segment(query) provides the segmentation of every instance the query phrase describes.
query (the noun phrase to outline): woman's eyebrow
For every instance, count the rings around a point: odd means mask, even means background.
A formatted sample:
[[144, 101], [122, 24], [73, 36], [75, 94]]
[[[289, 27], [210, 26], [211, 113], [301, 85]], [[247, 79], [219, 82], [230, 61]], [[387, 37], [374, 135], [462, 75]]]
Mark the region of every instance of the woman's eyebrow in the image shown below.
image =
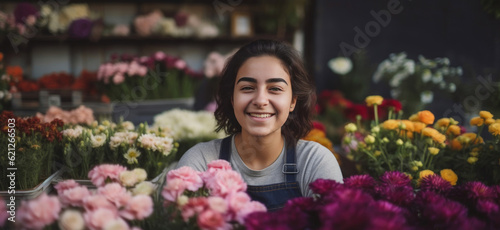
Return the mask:
[[[288, 84], [285, 79], [281, 78], [271, 78], [266, 80], [266, 83], [273, 83], [282, 82], [286, 84], [287, 86]], [[249, 77], [244, 77], [240, 78], [237, 82], [238, 83], [242, 81], [246, 81], [254, 83], [258, 82], [257, 81], [256, 79]]]

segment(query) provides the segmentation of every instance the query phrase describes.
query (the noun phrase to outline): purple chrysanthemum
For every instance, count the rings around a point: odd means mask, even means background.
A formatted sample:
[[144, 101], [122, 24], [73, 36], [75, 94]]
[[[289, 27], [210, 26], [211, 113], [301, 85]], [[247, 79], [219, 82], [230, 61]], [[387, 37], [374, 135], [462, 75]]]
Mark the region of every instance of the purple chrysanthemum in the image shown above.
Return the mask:
[[422, 179], [420, 183], [420, 189], [423, 191], [433, 191], [440, 194], [445, 195], [451, 190], [452, 186], [450, 183], [439, 176], [434, 174], [434, 175], [427, 176]]
[[32, 4], [28, 3], [19, 3], [16, 7], [14, 11], [15, 22], [18, 23], [25, 23], [29, 16], [33, 16], [37, 17], [39, 16], [39, 12], [37, 8]]
[[69, 36], [75, 38], [88, 38], [90, 35], [92, 30], [93, 22], [88, 19], [81, 18], [83, 19], [78, 19], [73, 21], [70, 25], [68, 31]]
[[325, 196], [323, 198], [323, 202], [333, 203], [336, 202], [347, 201], [351, 203], [351, 204], [356, 203], [368, 203], [373, 201], [373, 197], [367, 193], [357, 189], [352, 189], [344, 188], [346, 189], [336, 190], [331, 192]]
[[442, 199], [437, 202], [433, 203], [427, 203], [420, 207], [421, 218], [423, 225], [428, 224], [426, 225], [432, 226], [437, 229], [453, 229], [450, 227], [463, 225], [464, 220], [467, 220], [467, 209], [461, 204], [457, 202], [446, 199]]
[[344, 187], [344, 185], [337, 182], [333, 180], [323, 179], [317, 179], [309, 185], [313, 193], [317, 194], [321, 196], [324, 196], [331, 192]]
[[256, 212], [251, 214], [250, 214], [246, 217], [245, 221], [245, 225], [246, 229], [253, 230], [261, 230], [263, 229], [268, 230], [272, 230], [276, 229], [281, 230], [288, 230], [290, 229], [287, 223], [281, 220], [278, 213]]
[[381, 181], [390, 185], [399, 186], [411, 186], [411, 181], [409, 177], [405, 174], [401, 172], [397, 171], [388, 172], [388, 171], [384, 173], [380, 178]]
[[344, 185], [348, 188], [354, 188], [361, 189], [366, 192], [373, 194], [374, 191], [375, 181], [371, 176], [367, 175], [355, 175], [344, 179]]
[[310, 212], [314, 210], [316, 206], [314, 199], [311, 197], [297, 197], [299, 198], [295, 198], [288, 201], [283, 209], [285, 212], [290, 209], [297, 209], [302, 210], [305, 212]]
[[464, 198], [469, 200], [476, 201], [482, 199], [492, 199], [496, 198], [496, 192], [492, 189], [484, 184], [480, 182], [475, 181], [473, 182], [468, 182], [461, 187], [461, 193], [465, 196]]
[[408, 186], [404, 186], [384, 185], [380, 185], [375, 188], [375, 190], [377, 194], [381, 199], [389, 201], [393, 203], [394, 204], [405, 207], [411, 204], [414, 199], [414, 195], [413, 188]]
[[366, 229], [370, 222], [370, 217], [371, 211], [368, 210], [369, 203], [359, 203], [361, 202], [351, 203], [347, 200], [326, 204], [319, 212], [320, 221], [321, 225], [319, 229], [329, 230], [330, 229]]
[[492, 213], [499, 212], [500, 207], [494, 202], [490, 200], [479, 200], [476, 207], [477, 209], [477, 211], [488, 214]]

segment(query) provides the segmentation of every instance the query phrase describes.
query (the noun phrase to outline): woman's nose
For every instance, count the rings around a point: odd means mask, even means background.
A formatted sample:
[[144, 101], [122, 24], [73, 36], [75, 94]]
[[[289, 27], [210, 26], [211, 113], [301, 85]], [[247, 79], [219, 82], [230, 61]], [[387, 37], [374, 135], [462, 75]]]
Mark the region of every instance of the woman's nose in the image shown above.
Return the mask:
[[255, 97], [253, 101], [254, 105], [259, 106], [259, 107], [267, 105], [269, 103], [269, 99], [266, 91], [264, 90], [260, 90], [256, 92]]

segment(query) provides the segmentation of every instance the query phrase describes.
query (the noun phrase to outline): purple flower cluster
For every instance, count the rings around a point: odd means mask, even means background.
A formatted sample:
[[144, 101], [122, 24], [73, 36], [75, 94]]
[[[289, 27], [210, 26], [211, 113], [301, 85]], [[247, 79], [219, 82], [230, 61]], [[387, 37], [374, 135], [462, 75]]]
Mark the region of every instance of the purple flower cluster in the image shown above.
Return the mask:
[[273, 213], [255, 213], [247, 217], [246, 222], [247, 229], [405, 229], [500, 229], [500, 185], [489, 187], [479, 182], [472, 182], [459, 186], [454, 187], [444, 179], [436, 175], [431, 176], [422, 180], [417, 190], [413, 189], [410, 178], [401, 172], [386, 172], [377, 180], [367, 175], [357, 175], [345, 179], [343, 184], [330, 180], [319, 179], [309, 185], [317, 196], [313, 197], [303, 197], [290, 200], [283, 209]]

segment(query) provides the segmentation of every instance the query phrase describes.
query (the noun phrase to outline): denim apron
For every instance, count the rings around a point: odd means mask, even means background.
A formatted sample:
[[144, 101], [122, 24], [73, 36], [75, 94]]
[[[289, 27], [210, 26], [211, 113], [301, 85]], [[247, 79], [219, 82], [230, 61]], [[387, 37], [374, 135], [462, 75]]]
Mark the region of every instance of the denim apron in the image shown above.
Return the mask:
[[[261, 202], [267, 207], [268, 211], [275, 211], [283, 208], [288, 200], [297, 197], [302, 197], [299, 184], [296, 180], [296, 176], [298, 172], [295, 153], [295, 148], [289, 148], [285, 155], [285, 162], [282, 171], [285, 176], [285, 181], [286, 182], [259, 186], [255, 186], [247, 185], [247, 192], [252, 199]], [[219, 159], [225, 160], [230, 162], [231, 150], [231, 136], [230, 136], [223, 139], [220, 150]]]

